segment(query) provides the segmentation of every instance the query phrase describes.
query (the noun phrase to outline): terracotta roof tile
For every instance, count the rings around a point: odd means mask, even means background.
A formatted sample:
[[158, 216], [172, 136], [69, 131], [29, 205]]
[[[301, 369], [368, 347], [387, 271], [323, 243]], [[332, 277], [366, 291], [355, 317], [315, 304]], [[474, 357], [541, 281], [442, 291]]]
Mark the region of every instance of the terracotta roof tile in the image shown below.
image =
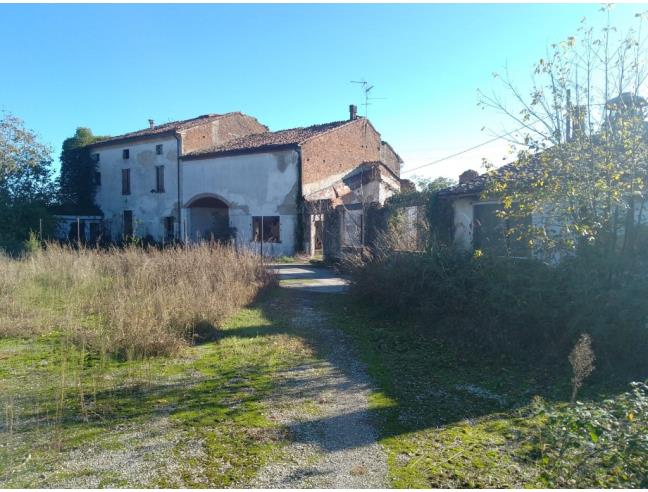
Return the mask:
[[270, 150], [274, 148], [293, 146], [298, 145], [313, 137], [327, 132], [358, 120], [345, 120], [340, 121], [304, 127], [295, 128], [271, 132], [247, 135], [230, 141], [210, 149], [205, 149], [186, 154], [183, 158], [202, 157], [206, 157], [214, 155], [252, 151]]
[[471, 180], [439, 191], [439, 195], [467, 195], [480, 194], [485, 191], [488, 184], [494, 181], [506, 179], [511, 179], [517, 175], [524, 179], [528, 179], [539, 174], [540, 170], [536, 165], [536, 159], [533, 158], [525, 163], [517, 161], [512, 162], [482, 174]]
[[214, 121], [220, 118], [234, 114], [242, 114], [240, 113], [226, 113], [224, 114], [206, 114], [194, 118], [169, 122], [143, 129], [116, 136], [106, 138], [96, 142], [92, 146], [111, 143], [143, 137], [153, 136], [178, 131]]

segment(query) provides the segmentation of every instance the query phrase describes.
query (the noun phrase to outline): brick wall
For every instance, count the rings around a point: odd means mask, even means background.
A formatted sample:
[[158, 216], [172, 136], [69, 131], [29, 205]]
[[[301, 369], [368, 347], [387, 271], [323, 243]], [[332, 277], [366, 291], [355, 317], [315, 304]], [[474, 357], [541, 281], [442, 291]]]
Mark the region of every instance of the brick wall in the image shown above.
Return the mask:
[[234, 113], [223, 118], [218, 119], [215, 123], [217, 128], [219, 143], [220, 144], [246, 135], [267, 132], [268, 128], [257, 121], [256, 118], [240, 113]]
[[329, 132], [311, 139], [301, 145], [302, 151], [302, 181], [303, 185], [315, 183], [328, 177], [338, 175], [355, 168], [363, 162], [380, 161], [381, 147], [380, 135], [367, 120], [360, 118]]
[[381, 142], [380, 161], [387, 165], [390, 169], [394, 171], [397, 176], [400, 176], [400, 167], [401, 159], [387, 142]]
[[233, 139], [251, 134], [260, 133], [267, 131], [267, 127], [259, 123], [255, 118], [239, 113], [234, 113], [198, 126], [192, 127], [182, 131], [182, 153], [184, 154], [198, 150], [209, 149]]

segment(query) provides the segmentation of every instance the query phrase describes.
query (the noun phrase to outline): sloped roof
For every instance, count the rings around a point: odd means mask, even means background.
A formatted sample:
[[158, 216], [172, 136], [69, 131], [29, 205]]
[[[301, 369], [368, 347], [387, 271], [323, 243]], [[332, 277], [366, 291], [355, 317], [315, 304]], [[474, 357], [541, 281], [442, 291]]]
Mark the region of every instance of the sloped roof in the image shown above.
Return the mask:
[[471, 180], [439, 191], [439, 195], [449, 196], [454, 195], [472, 195], [482, 193], [490, 182], [505, 179], [510, 179], [510, 177], [522, 173], [523, 178], [527, 180], [534, 176], [540, 176], [541, 170], [537, 165], [537, 158], [535, 157], [525, 162], [516, 161], [512, 162], [482, 174]]
[[438, 194], [446, 196], [455, 195], [467, 195], [480, 193], [484, 190], [489, 174], [485, 173], [468, 182], [462, 183], [456, 185], [439, 191]]
[[171, 133], [211, 122], [218, 119], [228, 116], [243, 113], [237, 112], [232, 112], [223, 114], [207, 114], [188, 119], [169, 122], [147, 128], [100, 140], [91, 145], [94, 146], [119, 142], [139, 138], [159, 135]]
[[277, 131], [249, 135], [231, 140], [221, 145], [207, 149], [192, 152], [185, 155], [182, 159], [208, 157], [224, 154], [239, 153], [250, 151], [257, 152], [299, 145], [309, 139], [358, 120], [347, 120]]

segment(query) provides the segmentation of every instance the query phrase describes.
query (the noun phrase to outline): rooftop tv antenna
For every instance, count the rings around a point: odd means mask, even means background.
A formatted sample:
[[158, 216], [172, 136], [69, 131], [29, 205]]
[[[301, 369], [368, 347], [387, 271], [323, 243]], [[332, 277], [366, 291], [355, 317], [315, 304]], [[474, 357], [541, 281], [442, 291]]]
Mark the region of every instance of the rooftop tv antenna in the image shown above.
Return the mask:
[[363, 79], [359, 81], [351, 81], [351, 83], [360, 84], [364, 95], [364, 103], [361, 104], [365, 109], [365, 119], [368, 115], [368, 106], [372, 104], [368, 101], [388, 99], [384, 97], [371, 97], [370, 94], [372, 90], [375, 86], [370, 84], [365, 80]]

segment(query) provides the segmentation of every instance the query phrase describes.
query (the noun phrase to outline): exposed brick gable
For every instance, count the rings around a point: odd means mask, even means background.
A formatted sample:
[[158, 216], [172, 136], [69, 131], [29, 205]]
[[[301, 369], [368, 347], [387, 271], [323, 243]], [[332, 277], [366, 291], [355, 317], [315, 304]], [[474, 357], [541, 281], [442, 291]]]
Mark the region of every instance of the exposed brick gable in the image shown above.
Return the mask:
[[[381, 161], [382, 154], [386, 154], [380, 135], [366, 118], [359, 118], [346, 125], [332, 129], [324, 134], [316, 135], [301, 144], [302, 166], [302, 185], [307, 188], [311, 185], [332, 176], [336, 176], [352, 170], [365, 162]], [[398, 177], [399, 173], [399, 157], [393, 151], [388, 155], [390, 162], [384, 162]]]
[[220, 118], [209, 121], [201, 125], [195, 125], [183, 130], [179, 132], [182, 136], [182, 154], [188, 154], [194, 152], [198, 152], [226, 144], [231, 141], [241, 138], [248, 135], [267, 133], [267, 127], [261, 124], [254, 118], [241, 113], [230, 113]]

